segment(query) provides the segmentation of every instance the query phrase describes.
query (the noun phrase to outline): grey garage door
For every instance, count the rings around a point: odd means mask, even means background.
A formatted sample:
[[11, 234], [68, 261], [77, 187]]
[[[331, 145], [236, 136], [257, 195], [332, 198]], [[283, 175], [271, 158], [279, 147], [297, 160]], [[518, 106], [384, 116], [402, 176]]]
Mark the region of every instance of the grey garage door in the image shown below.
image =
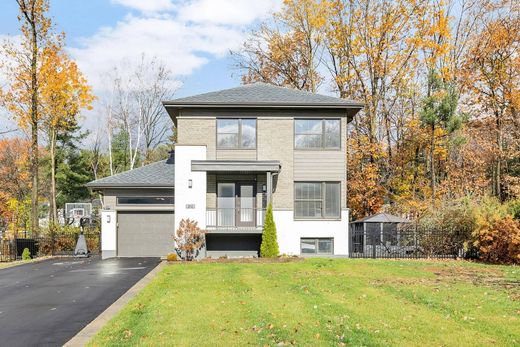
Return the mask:
[[118, 233], [117, 238], [118, 248], [117, 255], [120, 257], [154, 257], [165, 256], [169, 253], [173, 252], [174, 216], [174, 212], [118, 212]]

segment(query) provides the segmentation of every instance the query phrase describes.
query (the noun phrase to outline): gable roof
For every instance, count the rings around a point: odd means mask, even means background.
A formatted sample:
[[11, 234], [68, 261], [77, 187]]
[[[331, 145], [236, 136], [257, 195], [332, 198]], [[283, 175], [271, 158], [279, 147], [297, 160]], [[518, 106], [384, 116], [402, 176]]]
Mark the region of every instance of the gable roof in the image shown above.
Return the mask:
[[259, 82], [233, 88], [165, 101], [162, 103], [166, 107], [209, 107], [213, 106], [228, 107], [286, 107], [290, 106], [295, 107], [305, 107], [354, 108], [361, 109], [364, 103], [309, 92], [290, 88], [276, 86], [269, 84]]
[[87, 183], [86, 186], [90, 188], [124, 188], [147, 187], [157, 188], [161, 187], [168, 188], [173, 188], [175, 176], [174, 164], [170, 163], [166, 160], [162, 160], [148, 165], [100, 179]]
[[372, 215], [353, 222], [351, 223], [410, 223], [411, 221], [403, 218], [386, 213], [377, 213], [379, 214]]

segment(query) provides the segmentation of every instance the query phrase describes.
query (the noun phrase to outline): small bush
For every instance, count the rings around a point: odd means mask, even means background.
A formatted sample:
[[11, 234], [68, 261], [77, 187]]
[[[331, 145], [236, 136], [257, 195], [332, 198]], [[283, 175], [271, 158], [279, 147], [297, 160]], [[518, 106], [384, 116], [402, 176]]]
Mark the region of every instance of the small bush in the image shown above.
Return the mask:
[[272, 204], [269, 204], [266, 214], [265, 219], [262, 236], [262, 241], [261, 245], [260, 252], [261, 257], [269, 257], [267, 258], [276, 257], [279, 255], [279, 247], [277, 241], [277, 234], [276, 227], [273, 216], [272, 208]]
[[25, 260], [30, 260], [31, 258], [31, 254], [29, 249], [28, 248], [24, 248], [22, 255], [22, 260], [27, 261]]
[[520, 220], [520, 199], [516, 199], [509, 204], [509, 206], [508, 210], [514, 219]]
[[198, 227], [198, 223], [189, 219], [182, 219], [177, 230], [175, 235], [173, 236], [176, 246], [176, 251], [179, 257], [184, 260], [191, 261], [196, 258], [199, 252], [205, 244], [205, 232]]
[[170, 254], [167, 254], [166, 260], [169, 262], [174, 262], [178, 260], [177, 254], [173, 253], [168, 253]]

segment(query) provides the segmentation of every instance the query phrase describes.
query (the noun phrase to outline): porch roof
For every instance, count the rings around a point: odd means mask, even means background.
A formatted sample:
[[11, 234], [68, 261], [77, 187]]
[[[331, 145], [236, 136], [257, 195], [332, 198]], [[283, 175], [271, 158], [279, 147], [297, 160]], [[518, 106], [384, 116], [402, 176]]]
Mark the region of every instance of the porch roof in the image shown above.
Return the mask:
[[280, 162], [275, 160], [265, 160], [261, 161], [257, 160], [192, 160], [191, 165], [192, 171], [221, 172], [241, 172], [245, 173], [256, 172], [279, 172], [281, 167]]

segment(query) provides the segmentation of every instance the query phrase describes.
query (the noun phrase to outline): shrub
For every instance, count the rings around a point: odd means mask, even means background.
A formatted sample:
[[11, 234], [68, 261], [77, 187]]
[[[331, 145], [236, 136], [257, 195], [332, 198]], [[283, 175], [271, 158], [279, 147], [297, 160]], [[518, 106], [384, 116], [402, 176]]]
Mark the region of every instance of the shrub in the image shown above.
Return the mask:
[[198, 223], [189, 219], [182, 219], [176, 232], [173, 238], [175, 242], [176, 246], [176, 251], [179, 257], [184, 260], [191, 261], [197, 256], [202, 248], [205, 244], [205, 232], [198, 227]]
[[513, 200], [515, 201], [510, 202], [508, 210], [514, 219], [520, 220], [520, 199]]
[[261, 245], [260, 252], [261, 257], [275, 257], [279, 255], [279, 248], [277, 240], [277, 234], [276, 227], [273, 216], [272, 208], [272, 204], [269, 204], [266, 213], [262, 236], [262, 241]]
[[494, 263], [507, 263], [520, 264], [520, 221], [514, 219], [509, 215], [504, 217], [498, 216], [490, 216], [488, 215], [479, 217], [479, 224], [474, 233], [475, 239], [474, 244], [478, 249], [482, 260]]
[[30, 260], [31, 258], [31, 254], [29, 249], [28, 248], [24, 248], [23, 252], [22, 253], [22, 260]]
[[173, 253], [168, 253], [170, 254], [167, 254], [166, 260], [169, 262], [173, 262], [178, 260], [177, 254]]

